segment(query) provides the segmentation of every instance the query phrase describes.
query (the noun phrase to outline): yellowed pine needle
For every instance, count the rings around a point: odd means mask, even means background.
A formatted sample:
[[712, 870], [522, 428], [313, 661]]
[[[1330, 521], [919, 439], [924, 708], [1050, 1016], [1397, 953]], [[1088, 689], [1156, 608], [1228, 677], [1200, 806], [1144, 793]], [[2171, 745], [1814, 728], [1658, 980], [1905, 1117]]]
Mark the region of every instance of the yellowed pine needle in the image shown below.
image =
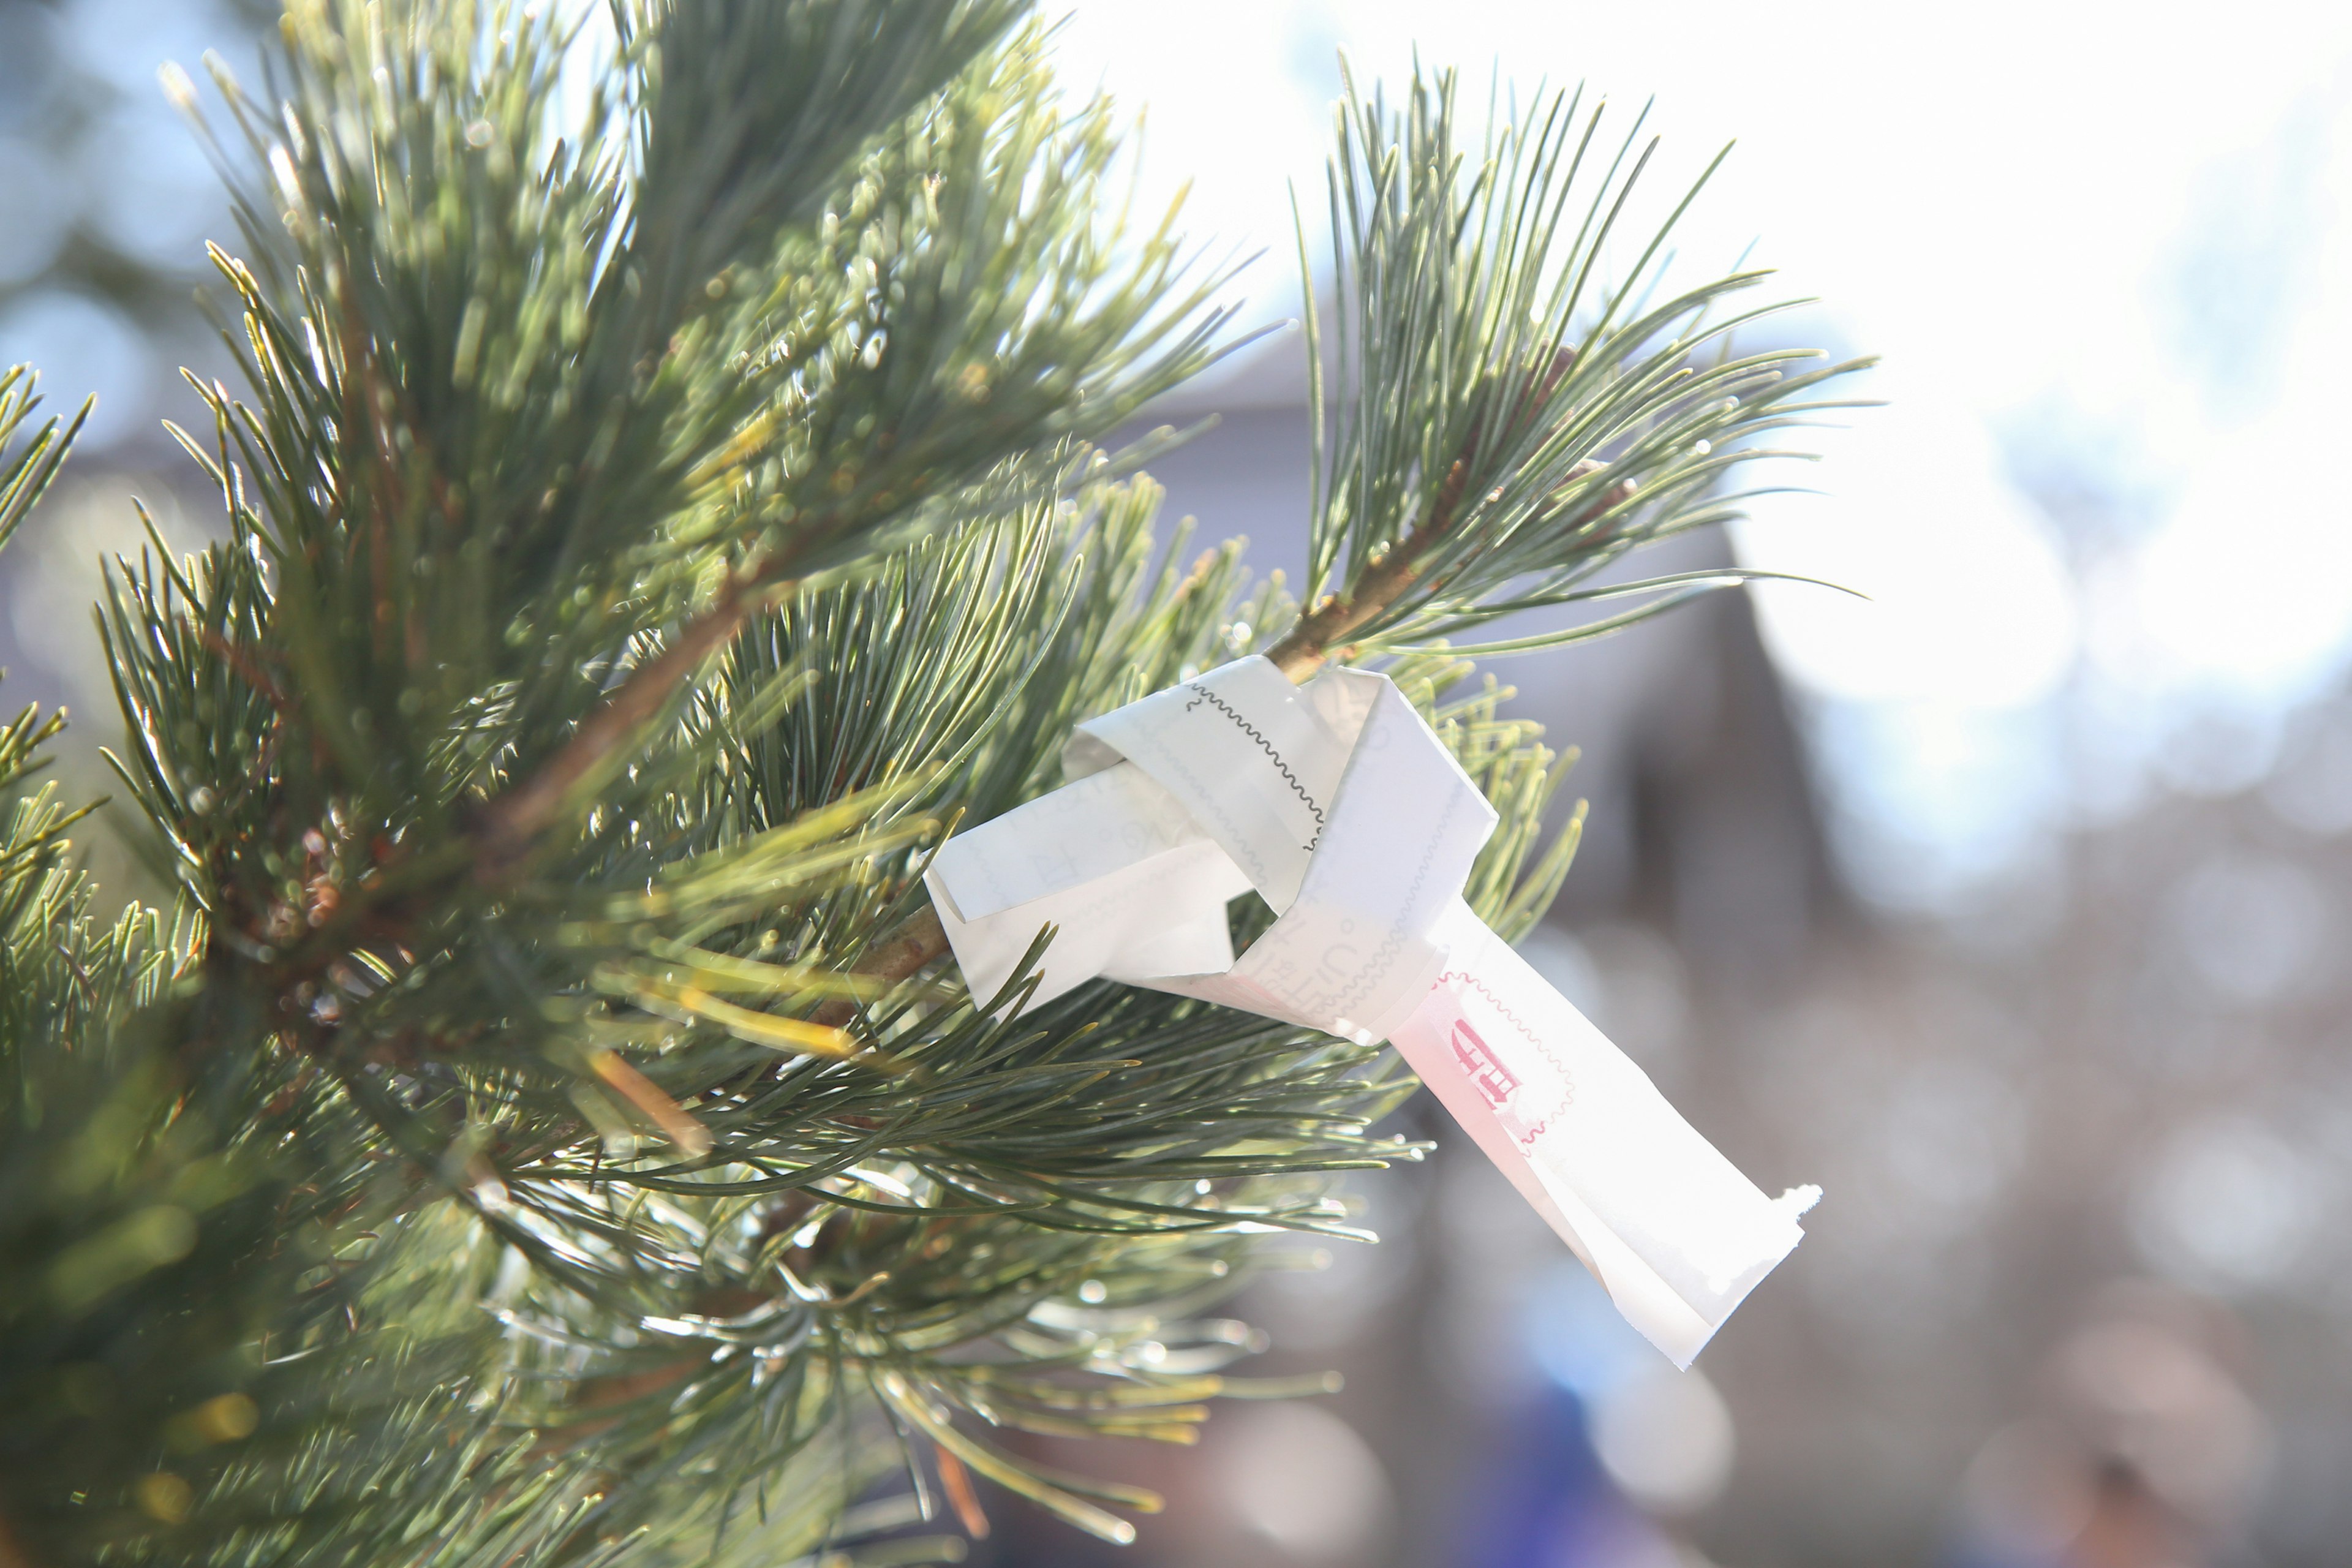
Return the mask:
[[981, 1506], [966, 1468], [950, 1451], [935, 1444], [935, 1457], [943, 1489], [965, 1532], [974, 1540], [984, 1540], [991, 1534], [991, 1524]]
[[591, 1058], [596, 1074], [656, 1123], [673, 1144], [690, 1159], [709, 1154], [711, 1145], [709, 1131], [658, 1088], [616, 1053], [600, 1050]]

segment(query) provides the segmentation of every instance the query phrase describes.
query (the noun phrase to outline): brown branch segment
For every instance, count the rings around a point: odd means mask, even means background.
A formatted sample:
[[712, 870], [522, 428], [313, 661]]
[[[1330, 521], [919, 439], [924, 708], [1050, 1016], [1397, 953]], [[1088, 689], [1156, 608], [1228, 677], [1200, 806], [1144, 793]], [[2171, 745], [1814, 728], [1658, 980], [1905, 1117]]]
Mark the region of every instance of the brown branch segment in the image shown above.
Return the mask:
[[[1265, 656], [1295, 682], [1307, 679], [1334, 650], [1344, 648], [1352, 636], [1394, 605], [1419, 579], [1421, 558], [1451, 529], [1464, 487], [1464, 461], [1456, 459], [1427, 518], [1390, 550], [1373, 556], [1346, 595], [1328, 595], [1310, 611], [1304, 613], [1291, 631], [1266, 650]], [[1612, 490], [1591, 505], [1576, 525], [1588, 521], [1621, 499]], [[1563, 487], [1599, 470], [1603, 465], [1589, 458], [1575, 465]]]
[[[908, 978], [950, 950], [949, 940], [935, 910], [927, 905], [887, 942], [870, 951], [866, 960], [852, 973], [889, 985]], [[811, 1021], [822, 1026], [842, 1028], [856, 1016], [857, 1002], [845, 998], [824, 1004], [811, 1016]]]
[[[1266, 650], [1265, 656], [1294, 681], [1305, 681], [1335, 651], [1395, 604], [1418, 580], [1422, 557], [1454, 528], [1471, 482], [1473, 459], [1477, 456], [1496, 383], [1488, 381], [1479, 400], [1480, 407], [1422, 520], [1391, 548], [1370, 556], [1345, 595], [1330, 595], [1303, 613], [1292, 630]], [[1553, 395], [1574, 363], [1574, 351], [1562, 347], [1539, 372], [1532, 366], [1517, 379], [1517, 401], [1505, 408], [1501, 439], [1507, 442], [1521, 437], [1549, 411]], [[1589, 458], [1575, 465], [1565, 482], [1570, 484], [1603, 466]]]
[[1265, 654], [1295, 683], [1312, 676], [1330, 652], [1394, 604], [1418, 578], [1420, 558], [1452, 528], [1468, 482], [1470, 459], [1480, 435], [1475, 423], [1462, 449], [1449, 468], [1425, 517], [1392, 547], [1371, 557], [1345, 595], [1328, 595], [1301, 617], [1293, 628]]
[[526, 781], [488, 803], [474, 832], [483, 852], [477, 874], [487, 880], [501, 877], [526, 855], [575, 786], [635, 737], [709, 656], [732, 640], [751, 615], [754, 599], [740, 581], [730, 582], [709, 612], [685, 627], [663, 653], [640, 667], [583, 723], [560, 751]]
[[1317, 671], [1333, 648], [1344, 646], [1352, 634], [1391, 606], [1418, 577], [1418, 559], [1434, 537], [1434, 531], [1417, 528], [1389, 552], [1374, 557], [1346, 595], [1327, 595], [1316, 607], [1302, 615], [1293, 628], [1267, 650], [1265, 656], [1293, 682], [1303, 682]]

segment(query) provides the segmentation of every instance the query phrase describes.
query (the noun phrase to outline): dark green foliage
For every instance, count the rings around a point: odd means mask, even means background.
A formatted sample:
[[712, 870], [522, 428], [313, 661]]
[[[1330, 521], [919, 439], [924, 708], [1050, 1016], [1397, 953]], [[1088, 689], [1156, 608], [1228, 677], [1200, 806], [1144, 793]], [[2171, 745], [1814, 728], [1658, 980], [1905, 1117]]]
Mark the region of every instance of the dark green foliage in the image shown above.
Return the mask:
[[[1159, 489], [1091, 445], [1208, 359], [1214, 317], [1168, 228], [1124, 237], [1102, 216], [1115, 140], [1108, 105], [1063, 106], [1008, 3], [626, 0], [588, 97], [565, 98], [557, 24], [492, 0], [296, 0], [287, 15], [282, 111], [221, 82], [241, 134], [247, 261], [223, 256], [247, 390], [208, 389], [215, 428], [185, 443], [221, 487], [226, 539], [197, 558], [122, 562], [100, 621], [133, 742], [119, 769], [176, 876], [179, 913], [94, 927], [46, 795], [16, 807], [0, 868], [0, 1568], [100, 1562], [243, 1564], [768, 1564], [932, 1511], [931, 1470], [960, 1463], [1108, 1537], [1156, 1499], [1016, 1463], [988, 1429], [1191, 1439], [1211, 1397], [1299, 1392], [1228, 1376], [1252, 1335], [1209, 1312], [1270, 1230], [1353, 1235], [1338, 1173], [1420, 1154], [1370, 1130], [1414, 1087], [1392, 1056], [1161, 994], [1096, 984], [1007, 1025], [977, 1011], [922, 939], [925, 858], [962, 815], [992, 816], [1053, 785], [1071, 724], [1315, 621], [1341, 562], [1361, 581], [1457, 447], [1484, 501], [1449, 517], [1437, 576], [1355, 626], [1504, 814], [1469, 897], [1507, 934], [1538, 919], [1567, 868], [1574, 829], [1538, 854], [1538, 824], [1566, 767], [1444, 647], [1405, 649], [1501, 602], [1555, 602], [1599, 559], [1694, 520], [1720, 465], [1676, 458], [1697, 429], [1745, 436], [1794, 411], [1765, 361], [1690, 370], [1700, 294], [1627, 325], [1606, 302], [1570, 369], [1528, 392], [1520, 366], [1553, 363], [1580, 295], [1546, 286], [1541, 244], [1506, 237], [1438, 243], [1465, 209], [1440, 117], [1357, 123], [1351, 304], [1383, 376], [1428, 401], [1349, 404], [1328, 475], [1307, 616], [1276, 582], [1248, 585], [1236, 542], [1200, 554], [1154, 535]], [[1570, 525], [1591, 452], [1661, 486]], [[0, 536], [55, 470], [55, 432], [0, 469]], [[48, 729], [28, 717], [0, 735], [0, 775], [13, 783]], [[912, 1500], [852, 1506], [899, 1464]], [[1468, 187], [1544, 195], [1507, 163]], [[0, 381], [0, 452], [26, 405]], [[890, 1559], [952, 1560], [947, 1536]]]

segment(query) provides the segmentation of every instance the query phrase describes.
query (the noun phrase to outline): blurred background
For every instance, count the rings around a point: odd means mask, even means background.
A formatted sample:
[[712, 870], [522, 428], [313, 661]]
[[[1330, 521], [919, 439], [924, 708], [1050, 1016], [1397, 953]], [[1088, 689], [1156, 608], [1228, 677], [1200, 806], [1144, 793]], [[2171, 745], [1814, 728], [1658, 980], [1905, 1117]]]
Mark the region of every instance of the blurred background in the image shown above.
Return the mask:
[[[1171, 1494], [1135, 1549], [1097, 1548], [993, 1493], [978, 1561], [1024, 1568], [1393, 1565], [1397, 1568], [2187, 1568], [2343, 1563], [2352, 1534], [2352, 521], [2335, 470], [2352, 405], [2352, 12], [2258, 3], [2197, 16], [2064, 0], [1967, 7], [1254, 1], [1161, 7], [1105, 0], [1072, 9], [1059, 45], [1069, 78], [1150, 112], [1140, 180], [1153, 202], [1191, 180], [1190, 229], [1248, 255], [1249, 321], [1295, 316], [1289, 188], [1316, 210], [1341, 49], [1362, 82], [1458, 63], [1479, 101], [1582, 80], [1666, 138], [1646, 187], [1656, 216], [1727, 139], [1741, 142], [1680, 234], [1686, 269], [1774, 265], [1788, 293], [1827, 300], [1773, 329], [1782, 340], [1885, 356], [1864, 391], [1888, 403], [1818, 438], [1825, 460], [1729, 538], [1683, 541], [1657, 569], [1736, 561], [1832, 578], [1869, 602], [1790, 585], [1715, 598], [1612, 640], [1494, 665], [1555, 742], [1584, 749], [1571, 788], [1593, 802], [1585, 850], [1531, 956], [1761, 1185], [1823, 1184], [1804, 1243], [1685, 1375], [1671, 1372], [1441, 1114], [1415, 1106], [1401, 1129], [1441, 1142], [1434, 1161], [1359, 1184], [1379, 1248], [1298, 1247], [1234, 1309], [1266, 1332], [1265, 1372], [1340, 1369], [1347, 1391], [1314, 1405], [1228, 1406], [1195, 1451], [1097, 1449], [1066, 1462], [1121, 1469]], [[74, 708], [73, 788], [103, 787], [94, 751], [115, 728], [88, 614], [100, 552], [136, 545], [135, 494], [177, 543], [203, 538], [210, 507], [157, 425], [194, 412], [174, 368], [222, 369], [195, 305], [205, 237], [228, 236], [212, 174], [155, 87], [156, 65], [217, 47], [248, 80], [265, 8], [231, 0], [0, 0], [0, 362], [36, 360], [58, 402], [102, 395], [82, 462], [0, 566], [0, 647], [11, 699]], [[1306, 428], [1297, 334], [1272, 337], [1166, 412], [1219, 423], [1155, 469], [1208, 536], [1249, 533], [1262, 569], [1304, 560]]]

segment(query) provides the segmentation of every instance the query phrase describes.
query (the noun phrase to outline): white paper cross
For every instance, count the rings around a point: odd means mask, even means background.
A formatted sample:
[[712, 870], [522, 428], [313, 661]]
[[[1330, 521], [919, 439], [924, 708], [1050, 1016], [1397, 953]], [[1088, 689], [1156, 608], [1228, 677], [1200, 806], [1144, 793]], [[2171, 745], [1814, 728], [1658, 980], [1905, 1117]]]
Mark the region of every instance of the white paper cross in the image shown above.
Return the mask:
[[[1081, 725], [1064, 752], [1068, 785], [952, 839], [934, 860], [928, 885], [972, 996], [985, 1002], [1011, 980], [1043, 925], [1055, 925], [1032, 1007], [1098, 976], [1194, 996], [1369, 1044], [1388, 1039], [1477, 1143], [1601, 1281], [1625, 1317], [1678, 1365], [1686, 1366], [1741, 1300], [1802, 1237], [1796, 1220], [1820, 1195], [1808, 1186], [1769, 1200], [1675, 1111], [1647, 1077], [1475, 915], [1460, 896], [1496, 813], [1387, 677], [1335, 668], [1297, 688], [1262, 657], [1234, 662]], [[1254, 887], [1279, 918], [1237, 959], [1227, 934], [1226, 902]]]

